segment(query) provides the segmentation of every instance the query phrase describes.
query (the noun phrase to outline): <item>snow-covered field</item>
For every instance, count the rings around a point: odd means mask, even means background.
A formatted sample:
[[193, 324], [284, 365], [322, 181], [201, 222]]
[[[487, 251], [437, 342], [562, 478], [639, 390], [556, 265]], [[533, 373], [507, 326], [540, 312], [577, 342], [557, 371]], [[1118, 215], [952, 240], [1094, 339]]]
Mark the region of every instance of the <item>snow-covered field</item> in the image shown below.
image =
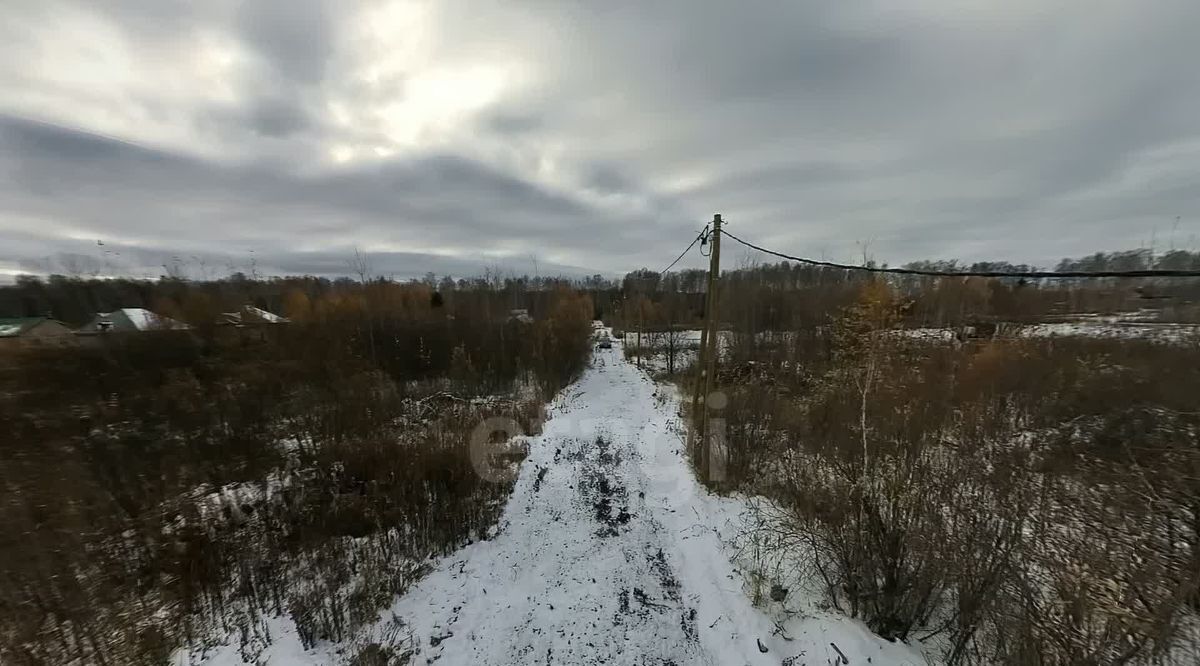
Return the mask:
[[[1082, 317], [1078, 320], [1040, 323], [1014, 327], [1004, 335], [1026, 338], [1076, 337], [1110, 339], [1139, 339], [1168, 344], [1184, 344], [1200, 340], [1200, 326], [1189, 324], [1162, 323], [1095, 317]], [[888, 334], [904, 338], [929, 342], [950, 342], [956, 339], [956, 330], [944, 328], [912, 328], [888, 331]]]
[[[374, 640], [410, 653], [415, 663], [478, 664], [834, 664], [844, 654], [848, 664], [924, 664], [916, 650], [877, 638], [859, 623], [818, 609], [816, 601], [796, 592], [763, 608], [752, 605], [743, 573], [731, 561], [730, 539], [740, 531], [748, 509], [744, 499], [712, 496], [697, 483], [683, 455], [682, 430], [674, 391], [657, 386], [624, 358], [619, 347], [596, 351], [591, 368], [553, 402], [542, 434], [528, 439], [528, 454], [495, 535], [434, 563], [432, 572], [396, 601], [356, 644]], [[270, 622], [274, 642], [259, 661], [264, 664], [335, 664], [347, 661], [351, 646], [328, 644], [304, 651], [289, 618], [276, 618]], [[176, 664], [241, 665], [235, 638], [203, 660], [191, 662], [180, 652]]]
[[1072, 336], [1115, 339], [1142, 339], [1166, 343], [1180, 343], [1200, 339], [1200, 326], [1182, 324], [1109, 322], [1084, 320], [1086, 321], [1046, 323], [1031, 325], [1019, 329], [1018, 336], [1038, 338]]
[[[670, 368], [667, 349], [667, 333], [663, 332], [643, 333], [643, 351], [642, 368], [652, 375], [657, 376], [667, 373]], [[702, 335], [700, 330], [687, 329], [675, 332], [675, 368], [677, 372], [695, 364]], [[629, 350], [637, 350], [637, 331], [625, 331], [622, 337], [617, 339]], [[733, 343], [733, 333], [729, 331], [721, 331], [719, 336], [721, 355], [727, 354]], [[636, 363], [636, 352], [633, 361]]]

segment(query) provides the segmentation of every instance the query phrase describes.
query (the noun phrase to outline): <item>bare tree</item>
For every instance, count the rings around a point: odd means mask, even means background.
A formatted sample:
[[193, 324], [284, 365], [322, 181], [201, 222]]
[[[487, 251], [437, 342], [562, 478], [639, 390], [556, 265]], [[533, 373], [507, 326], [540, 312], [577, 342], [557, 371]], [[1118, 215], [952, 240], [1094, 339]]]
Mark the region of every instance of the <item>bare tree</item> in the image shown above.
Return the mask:
[[368, 283], [372, 279], [371, 272], [371, 266], [368, 254], [355, 245], [353, 257], [349, 261], [349, 265], [352, 272], [357, 275], [364, 290], [364, 303], [367, 325], [368, 339], [373, 363], [378, 362], [374, 334], [374, 323]]

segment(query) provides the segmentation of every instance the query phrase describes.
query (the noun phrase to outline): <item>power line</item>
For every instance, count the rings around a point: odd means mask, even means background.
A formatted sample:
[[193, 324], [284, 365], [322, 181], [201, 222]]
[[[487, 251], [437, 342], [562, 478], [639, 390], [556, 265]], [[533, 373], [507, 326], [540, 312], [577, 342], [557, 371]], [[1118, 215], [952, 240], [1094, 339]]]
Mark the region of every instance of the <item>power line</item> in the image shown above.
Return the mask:
[[665, 274], [679, 262], [695, 245], [699, 241], [708, 233], [708, 226], [706, 226], [693, 240], [674, 261], [661, 271], [658, 273], [661, 275]]
[[1200, 270], [1143, 270], [1121, 271], [1057, 271], [945, 271], [903, 268], [886, 268], [850, 265], [804, 258], [777, 252], [744, 240], [722, 228], [722, 234], [748, 247], [780, 258], [810, 265], [837, 269], [879, 273], [941, 277], [976, 277], [999, 278], [1049, 279], [1080, 278], [1143, 278], [1166, 277], [1200, 277]]

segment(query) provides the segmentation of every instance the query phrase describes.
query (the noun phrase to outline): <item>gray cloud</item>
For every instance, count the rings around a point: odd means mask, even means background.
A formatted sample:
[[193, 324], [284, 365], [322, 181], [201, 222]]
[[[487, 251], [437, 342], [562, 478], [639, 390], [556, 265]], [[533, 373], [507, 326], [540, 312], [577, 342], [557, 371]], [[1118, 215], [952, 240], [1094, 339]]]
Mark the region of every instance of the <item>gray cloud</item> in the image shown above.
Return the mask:
[[245, 121], [254, 132], [262, 136], [280, 138], [285, 138], [311, 127], [311, 121], [305, 109], [278, 99], [264, 99], [259, 101], [251, 108]]
[[[291, 251], [274, 247], [184, 251], [170, 248], [143, 247], [110, 240], [57, 239], [50, 241], [40, 235], [16, 231], [8, 239], [24, 257], [15, 262], [17, 268], [27, 273], [93, 277], [121, 275], [142, 278], [174, 275], [195, 279], [210, 279], [238, 272], [265, 276], [306, 275], [336, 277], [351, 274], [350, 261], [358, 248], [350, 244], [339, 244], [317, 250]], [[403, 279], [422, 278], [428, 274], [466, 278], [487, 274], [505, 276], [533, 275], [536, 270], [541, 276], [585, 277], [594, 273], [586, 268], [543, 261], [534, 262], [531, 256], [498, 258], [481, 255], [443, 256], [412, 252], [379, 251], [366, 253], [372, 275]]]
[[[447, 0], [393, 16], [373, 2], [158, 3], [139, 0], [17, 2], [0, 28], [0, 264], [84, 253], [77, 239], [92, 235], [154, 254], [136, 261], [150, 268], [172, 253], [239, 257], [251, 248], [280, 270], [331, 271], [350, 245], [371, 246], [396, 265], [438, 265], [454, 272], [500, 260], [615, 272], [667, 262], [712, 213], [720, 211], [739, 233], [794, 253], [852, 259], [866, 242], [877, 258], [894, 264], [925, 257], [1000, 258], [1047, 264], [1058, 258], [1149, 242], [1187, 244], [1200, 230], [1200, 48], [1191, 33], [1200, 20], [1200, 6], [1189, 0], [1160, 0], [1144, 5], [1018, 2], [994, 5], [794, 2], [759, 2], [752, 8], [717, 2], [487, 4]], [[125, 57], [93, 69], [77, 49]], [[60, 33], [82, 17], [89, 30], [65, 35], [94, 43], [74, 44]]]
[[583, 171], [583, 180], [588, 187], [601, 192], [623, 192], [634, 191], [638, 189], [634, 179], [625, 174], [620, 168], [613, 164], [595, 163], [585, 167]]
[[505, 111], [501, 110], [490, 114], [484, 119], [483, 130], [494, 132], [503, 136], [517, 136], [531, 132], [541, 127], [542, 123], [539, 119], [531, 115], [517, 111]]
[[286, 79], [305, 84], [319, 84], [326, 74], [326, 68], [334, 50], [334, 37], [335, 15], [327, 0], [255, 0], [242, 4], [238, 11], [237, 27], [246, 43], [268, 61], [275, 72]]
[[[314, 266], [312, 245], [336, 245], [345, 257], [351, 246], [445, 246], [477, 267], [514, 258], [526, 263], [530, 255], [545, 256], [557, 248], [571, 248], [590, 226], [598, 229], [589, 242], [618, 253], [624, 240], [599, 232], [597, 216], [583, 204], [456, 155], [433, 155], [390, 161], [336, 173], [310, 175], [290, 174], [272, 165], [223, 166], [34, 121], [0, 116], [0, 168], [13, 176], [0, 189], [10, 211], [39, 220], [71, 220], [60, 231], [59, 243], [84, 230], [109, 243], [158, 246], [155, 256], [223, 251], [225, 247], [252, 248], [277, 258], [277, 266]], [[461, 270], [465, 264], [446, 256], [427, 255], [426, 260], [445, 266], [444, 270]], [[479, 241], [498, 235], [516, 239], [509, 249]], [[415, 258], [418, 254], [379, 250], [376, 255]], [[39, 222], [31, 226], [48, 235], [56, 229]], [[305, 259], [299, 262], [285, 260], [289, 249]], [[593, 269], [566, 266], [574, 274], [591, 273]], [[543, 258], [544, 266], [561, 265]]]

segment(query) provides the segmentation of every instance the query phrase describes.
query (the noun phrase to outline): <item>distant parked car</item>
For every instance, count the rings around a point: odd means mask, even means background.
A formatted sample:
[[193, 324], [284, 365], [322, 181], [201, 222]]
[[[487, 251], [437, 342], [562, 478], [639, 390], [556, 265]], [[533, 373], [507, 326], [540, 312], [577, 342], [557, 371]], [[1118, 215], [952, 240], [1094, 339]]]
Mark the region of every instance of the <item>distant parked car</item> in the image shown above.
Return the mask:
[[600, 337], [597, 347], [601, 349], [612, 349], [612, 340], [608, 335]]

